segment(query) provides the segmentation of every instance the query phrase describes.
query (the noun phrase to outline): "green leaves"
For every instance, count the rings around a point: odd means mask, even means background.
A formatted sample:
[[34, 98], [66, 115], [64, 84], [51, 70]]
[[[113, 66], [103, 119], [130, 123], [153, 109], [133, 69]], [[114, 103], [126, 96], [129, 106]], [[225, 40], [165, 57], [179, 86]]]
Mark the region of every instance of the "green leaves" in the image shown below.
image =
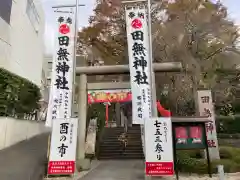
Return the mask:
[[24, 116], [33, 112], [39, 108], [39, 104], [38, 103], [41, 97], [40, 90], [37, 86], [30, 82], [25, 79], [22, 78], [3, 69], [0, 69], [0, 116], [8, 116], [20, 118], [23, 118]]

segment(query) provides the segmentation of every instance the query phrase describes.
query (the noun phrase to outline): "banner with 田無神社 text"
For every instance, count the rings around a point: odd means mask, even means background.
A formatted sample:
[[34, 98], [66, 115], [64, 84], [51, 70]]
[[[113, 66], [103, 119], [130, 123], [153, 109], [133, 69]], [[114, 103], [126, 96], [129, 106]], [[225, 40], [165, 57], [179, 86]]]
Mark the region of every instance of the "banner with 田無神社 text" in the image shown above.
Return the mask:
[[74, 63], [74, 47], [75, 25], [75, 8], [62, 8], [61, 11], [54, 11], [55, 17], [55, 22], [56, 26], [55, 31], [55, 45], [53, 55], [51, 82], [48, 109], [46, 122], [46, 126], [52, 126], [52, 120], [59, 118], [71, 118], [72, 98], [73, 81]]
[[130, 77], [132, 96], [132, 116], [133, 124], [144, 124], [144, 119], [148, 119], [151, 115], [151, 84], [150, 79], [151, 81], [150, 75], [151, 75], [150, 71], [149, 52], [149, 38], [147, 22], [147, 15], [145, 6], [141, 8], [139, 7], [132, 8], [125, 8], [126, 18], [127, 39], [128, 45], [129, 66], [130, 72]]

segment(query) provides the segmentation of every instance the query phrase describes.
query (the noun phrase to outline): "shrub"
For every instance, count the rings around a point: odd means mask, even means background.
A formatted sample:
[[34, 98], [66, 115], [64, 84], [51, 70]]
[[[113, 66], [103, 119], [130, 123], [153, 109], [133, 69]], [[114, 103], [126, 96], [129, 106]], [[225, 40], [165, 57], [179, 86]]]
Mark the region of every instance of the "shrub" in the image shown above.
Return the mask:
[[219, 133], [218, 136], [218, 138], [223, 139], [240, 139], [240, 134], [225, 134]]
[[227, 118], [216, 118], [216, 122], [219, 122], [220, 126], [218, 126], [217, 132], [220, 133], [229, 134], [233, 134], [240, 133], [240, 119], [239, 117], [235, 117], [231, 119]]
[[212, 171], [213, 173], [217, 173], [217, 165], [223, 165], [224, 167], [224, 171], [227, 173], [231, 173], [240, 172], [240, 164], [239, 164], [234, 161], [230, 159], [221, 159], [223, 160], [218, 160], [217, 162], [217, 160], [212, 162]]
[[[201, 150], [190, 150], [184, 151], [180, 150], [182, 151], [177, 151], [177, 161], [176, 163], [180, 172], [187, 173], [207, 174], [208, 172], [208, 167], [206, 159], [203, 159], [203, 151]], [[211, 162], [211, 172], [213, 173], [217, 173], [217, 166], [220, 165], [224, 165], [224, 171], [227, 173], [240, 172], [240, 150], [239, 148], [225, 147], [220, 147], [220, 154], [221, 160], [215, 160]]]
[[240, 155], [240, 148], [237, 148], [224, 146], [219, 148], [220, 153], [220, 157], [224, 159], [230, 159], [234, 160], [236, 157]]
[[232, 159], [233, 155], [233, 153], [228, 149], [230, 148], [220, 147], [219, 151], [220, 155], [220, 158], [223, 159]]
[[20, 118], [24, 118], [25, 115], [29, 115], [39, 108], [39, 104], [38, 104], [41, 97], [40, 90], [37, 86], [27, 80], [16, 75], [5, 70], [0, 68], [0, 116], [7, 116]]

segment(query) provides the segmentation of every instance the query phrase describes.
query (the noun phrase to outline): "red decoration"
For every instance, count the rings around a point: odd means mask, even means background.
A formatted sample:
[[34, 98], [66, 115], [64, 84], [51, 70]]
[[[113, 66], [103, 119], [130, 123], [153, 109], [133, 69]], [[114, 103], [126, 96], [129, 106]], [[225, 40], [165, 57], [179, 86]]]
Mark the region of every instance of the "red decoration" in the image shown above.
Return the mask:
[[202, 128], [199, 126], [192, 126], [194, 127], [190, 127], [190, 137], [193, 138], [201, 139], [202, 137]]
[[175, 128], [176, 138], [181, 139], [187, 139], [188, 137], [186, 127], [177, 127]]
[[142, 24], [141, 20], [137, 19], [134, 19], [131, 24], [134, 29], [138, 29], [142, 28]]
[[97, 92], [96, 90], [96, 93], [88, 93], [88, 102], [89, 104], [96, 103], [101, 103], [108, 102], [112, 103], [117, 102], [127, 102], [132, 100], [132, 96], [131, 92], [106, 92], [108, 91], [104, 92], [105, 91]]
[[70, 29], [68, 25], [66, 24], [62, 24], [59, 28], [59, 32], [62, 34], [66, 34], [70, 32]]
[[171, 117], [171, 112], [167, 110], [163, 107], [162, 106], [160, 102], [158, 100], [157, 103], [157, 108], [159, 112], [161, 115], [161, 116], [166, 117]]
[[108, 123], [109, 117], [108, 118], [109, 110], [109, 106], [107, 102], [106, 104], [106, 108], [105, 106], [106, 110], [105, 114], [106, 116], [106, 120], [105, 122], [106, 124], [105, 123], [106, 127], [108, 127]]

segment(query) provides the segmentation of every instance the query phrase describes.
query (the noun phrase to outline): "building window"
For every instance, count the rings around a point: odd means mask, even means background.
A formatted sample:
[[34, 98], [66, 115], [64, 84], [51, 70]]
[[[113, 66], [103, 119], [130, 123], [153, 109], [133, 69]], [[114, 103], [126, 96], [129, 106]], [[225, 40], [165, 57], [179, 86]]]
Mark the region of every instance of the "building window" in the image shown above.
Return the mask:
[[26, 12], [36, 32], [40, 31], [39, 30], [39, 27], [40, 19], [39, 15], [37, 11], [34, 3], [33, 0], [27, 0], [27, 3]]
[[7, 22], [9, 24], [10, 24], [10, 20], [12, 5], [12, 0], [0, 0], [0, 18], [1, 18]]

